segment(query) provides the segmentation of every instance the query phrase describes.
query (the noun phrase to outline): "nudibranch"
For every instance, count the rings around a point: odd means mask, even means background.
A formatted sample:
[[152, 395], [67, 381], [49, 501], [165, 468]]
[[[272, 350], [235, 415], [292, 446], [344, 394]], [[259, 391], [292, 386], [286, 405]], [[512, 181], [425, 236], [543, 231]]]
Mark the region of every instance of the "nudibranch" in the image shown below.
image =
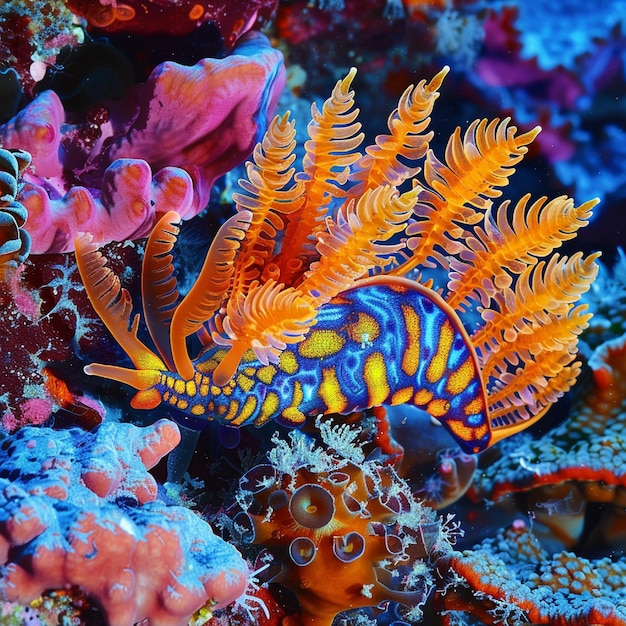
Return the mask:
[[[320, 111], [314, 104], [301, 172], [294, 171], [295, 126], [287, 114], [275, 117], [246, 167], [247, 175], [234, 197], [236, 212], [216, 233], [196, 283], [182, 299], [178, 292], [172, 254], [178, 232], [176, 212], [163, 215], [147, 242], [142, 277], [143, 314], [158, 354], [137, 339], [138, 315], [131, 321], [131, 299], [87, 234], [76, 240], [77, 263], [92, 305], [133, 362], [135, 369], [95, 363], [86, 367], [85, 372], [125, 383], [139, 389], [131, 405], [149, 410], [162, 402], [192, 416], [239, 426], [276, 420], [296, 427], [309, 415], [351, 412], [378, 405], [412, 404], [423, 408], [446, 427], [465, 451], [475, 453], [533, 423], [573, 384], [581, 366], [575, 362], [577, 338], [591, 315], [577, 302], [597, 273], [596, 255], [563, 257], [554, 251], [588, 221], [595, 200], [576, 207], [570, 198], [521, 198], [514, 206], [493, 204], [539, 129], [520, 134], [509, 120], [476, 120], [462, 136], [458, 128], [447, 143], [445, 164], [430, 149], [429, 117], [448, 67], [429, 81], [407, 88], [388, 122], [389, 134], [380, 136], [362, 154], [358, 149], [363, 140], [351, 85], [356, 69], [338, 82]], [[405, 277], [411, 269], [437, 267], [448, 272], [448, 284], [437, 293], [429, 280]], [[461, 318], [472, 306], [482, 324], [467, 330]], [[187, 339], [197, 334], [203, 346], [198, 356], [190, 357]], [[413, 181], [408, 191], [399, 190], [404, 181]]]

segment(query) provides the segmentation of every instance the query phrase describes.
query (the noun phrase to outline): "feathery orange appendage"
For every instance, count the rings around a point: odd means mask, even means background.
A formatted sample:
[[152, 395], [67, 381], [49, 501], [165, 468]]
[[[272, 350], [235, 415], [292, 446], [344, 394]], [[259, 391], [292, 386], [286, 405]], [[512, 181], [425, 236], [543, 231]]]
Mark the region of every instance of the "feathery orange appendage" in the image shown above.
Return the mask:
[[458, 127], [446, 146], [446, 165], [437, 159], [431, 149], [427, 154], [424, 166], [424, 176], [427, 184], [414, 211], [418, 220], [407, 229], [407, 234], [411, 236], [408, 245], [412, 253], [411, 257], [392, 272], [395, 276], [405, 274], [419, 265], [434, 268], [436, 264], [448, 269], [448, 255], [459, 253], [462, 248], [458, 241], [463, 235], [463, 224], [474, 225], [483, 219], [484, 213], [490, 206], [490, 199], [501, 195], [500, 187], [508, 185], [508, 179], [515, 171], [515, 166], [527, 151], [527, 146], [539, 132], [539, 127], [518, 136], [516, 127], [509, 126], [509, 118], [502, 120], [477, 120], [471, 123], [463, 137]]
[[76, 262], [87, 294], [96, 312], [113, 336], [129, 357], [138, 370], [167, 370], [166, 366], [161, 359], [138, 339], [137, 334], [139, 315], [135, 315], [131, 324], [132, 304], [131, 297], [127, 290], [121, 287], [119, 279], [106, 265], [106, 261], [92, 240], [92, 235], [88, 233], [81, 233], [75, 238]]
[[296, 157], [293, 153], [296, 144], [295, 137], [295, 123], [290, 121], [288, 113], [281, 117], [276, 116], [272, 121], [264, 138], [254, 149], [253, 160], [246, 163], [247, 179], [240, 179], [239, 184], [245, 193], [234, 193], [233, 197], [238, 211], [246, 209], [252, 213], [252, 219], [237, 254], [235, 273], [233, 280], [233, 293], [245, 293], [251, 282], [260, 278], [262, 271], [265, 279], [271, 276], [278, 279], [278, 268], [273, 264], [268, 263], [277, 243], [277, 234], [285, 229], [284, 216], [292, 214], [300, 210], [304, 201], [304, 184], [300, 181], [294, 181], [295, 170], [292, 166]]
[[522, 330], [517, 332], [512, 340], [498, 343], [495, 350], [491, 347], [485, 353], [481, 361], [481, 368], [487, 377], [495, 377], [507, 371], [510, 366], [516, 366], [525, 361], [539, 357], [545, 351], [561, 351], [575, 344], [575, 340], [587, 326], [592, 314], [587, 312], [587, 305], [580, 305], [573, 308], [566, 314], [556, 315], [552, 313], [544, 313], [541, 323], [535, 321], [525, 322]]
[[311, 108], [312, 119], [308, 126], [309, 139], [305, 143], [305, 155], [303, 161], [303, 172], [296, 174], [296, 180], [304, 184], [305, 201], [300, 211], [288, 219], [281, 251], [275, 261], [279, 269], [279, 280], [287, 284], [292, 284], [297, 280], [297, 276], [308, 269], [310, 263], [316, 256], [311, 237], [324, 228], [324, 218], [333, 199], [345, 198], [346, 192], [343, 187], [347, 181], [352, 166], [362, 155], [357, 150], [365, 135], [359, 132], [361, 125], [356, 120], [360, 109], [354, 108], [354, 92], [349, 89], [357, 71], [353, 67], [344, 79], [337, 82], [330, 97], [324, 104], [321, 113], [314, 103]]
[[516, 274], [521, 274], [527, 266], [536, 263], [538, 258], [549, 255], [565, 241], [575, 237], [578, 229], [588, 224], [592, 209], [598, 203], [597, 198], [576, 207], [571, 197], [561, 196], [549, 201], [544, 196], [528, 206], [530, 195], [526, 194], [515, 206], [510, 217], [509, 201], [502, 202], [494, 216], [489, 209], [481, 226], [477, 226], [471, 231], [466, 231], [459, 241], [462, 247], [457, 257], [450, 261], [450, 278], [446, 300], [454, 308], [459, 308], [468, 304], [470, 300], [479, 300], [483, 307], [488, 307], [495, 294], [511, 285]]
[[199, 275], [194, 285], [174, 311], [170, 328], [170, 341], [173, 361], [177, 372], [186, 380], [193, 378], [194, 368], [187, 349], [186, 338], [200, 330], [203, 326], [220, 308], [225, 299], [229, 296], [232, 286], [236, 253], [252, 218], [251, 212], [244, 209], [230, 218], [221, 226], [210, 247]]
[[545, 323], [549, 312], [559, 315], [568, 314], [572, 305], [586, 292], [597, 275], [598, 267], [595, 261], [599, 256], [599, 252], [584, 258], [580, 252], [570, 257], [563, 257], [555, 253], [548, 261], [541, 261], [534, 266], [530, 266], [519, 276], [514, 289], [504, 289], [493, 298], [497, 308], [483, 309], [482, 316], [485, 324], [471, 335], [472, 342], [482, 355], [490, 350], [497, 351], [500, 343], [514, 341], [516, 334], [525, 330], [527, 320]]
[[582, 294], [589, 288], [597, 273], [596, 254], [584, 258], [578, 253], [569, 258], [554, 254], [549, 259], [527, 267], [517, 279], [514, 289], [508, 288], [497, 294], [492, 301], [498, 304], [498, 308], [484, 309], [481, 314], [486, 324], [469, 337], [476, 349], [487, 386], [490, 415], [500, 432], [499, 438], [512, 434], [506, 428], [517, 428], [516, 423], [520, 420], [533, 419], [568, 390], [573, 384], [580, 369], [579, 364], [573, 363], [577, 350], [577, 337], [587, 325], [590, 316], [584, 305], [574, 306]]
[[301, 341], [315, 321], [316, 309], [313, 300], [294, 288], [287, 288], [271, 279], [264, 284], [254, 283], [246, 295], [233, 294], [226, 305], [226, 316], [222, 319], [217, 328], [220, 332], [212, 333], [215, 343], [232, 347], [213, 373], [213, 380], [218, 385], [223, 385], [232, 377], [243, 355], [248, 349], [252, 349], [261, 363], [277, 362], [281, 352], [287, 345]]
[[[359, 197], [367, 190], [386, 184], [398, 187], [406, 180], [413, 177], [420, 171], [421, 167], [412, 167], [408, 164], [424, 157], [434, 134], [432, 131], [425, 132], [430, 123], [430, 116], [442, 83], [450, 68], [446, 66], [428, 82], [422, 80], [416, 86], [411, 85], [403, 93], [397, 107], [388, 118], [388, 127], [390, 134], [377, 136], [373, 145], [366, 148], [366, 154], [360, 158], [350, 179], [361, 182], [349, 190], [349, 197]], [[404, 163], [399, 157], [409, 162]]]
[[320, 304], [326, 302], [342, 291], [351, 287], [357, 279], [368, 275], [369, 270], [384, 263], [388, 255], [403, 248], [404, 244], [383, 244], [392, 236], [403, 231], [412, 213], [413, 207], [421, 188], [417, 187], [401, 195], [392, 186], [384, 185], [372, 190], [367, 190], [356, 202], [352, 201], [340, 211], [335, 219], [328, 217], [326, 223], [327, 231], [319, 234], [316, 248], [320, 259], [312, 263], [299, 289], [317, 299]]
[[172, 250], [180, 230], [177, 225], [180, 221], [180, 215], [172, 210], [160, 218], [147, 241], [144, 257], [142, 272], [142, 298], [144, 317], [150, 335], [162, 358], [165, 362], [169, 370], [173, 371], [175, 367], [170, 346], [170, 323], [179, 298], [177, 283], [174, 273]]

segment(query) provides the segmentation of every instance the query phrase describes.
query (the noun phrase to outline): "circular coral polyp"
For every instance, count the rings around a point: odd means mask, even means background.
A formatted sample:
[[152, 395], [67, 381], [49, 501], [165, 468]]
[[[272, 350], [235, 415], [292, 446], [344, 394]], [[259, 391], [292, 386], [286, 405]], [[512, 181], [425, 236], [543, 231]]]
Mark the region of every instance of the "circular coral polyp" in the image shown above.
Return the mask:
[[289, 547], [289, 554], [292, 561], [299, 566], [305, 566], [310, 564], [314, 559], [316, 555], [317, 549], [314, 543], [311, 539], [304, 537], [299, 537], [292, 541]]
[[268, 485], [274, 482], [278, 485], [279, 479], [277, 470], [272, 466], [268, 464], [260, 464], [249, 470], [242, 478], [240, 482], [241, 488], [254, 494], [260, 493], [266, 490]]
[[394, 555], [397, 557], [403, 555], [403, 547], [402, 540], [397, 535], [389, 534], [385, 534], [385, 541], [386, 547], [389, 553]]
[[339, 487], [345, 487], [350, 480], [350, 475], [344, 472], [335, 471], [328, 475], [328, 479], [330, 483], [334, 486]]
[[289, 506], [289, 511], [296, 522], [302, 526], [309, 529], [318, 529], [323, 527], [329, 523], [335, 514], [335, 501], [333, 495], [324, 488], [318, 485], [310, 484], [306, 484], [297, 489], [292, 496]]
[[370, 515], [368, 511], [352, 496], [344, 492], [341, 497], [346, 508], [350, 513], [354, 514], [361, 513], [363, 517], [369, 517]]
[[341, 562], [348, 563], [354, 561], [363, 555], [365, 550], [365, 538], [359, 533], [354, 531], [342, 536], [337, 536], [333, 537], [333, 553]]
[[289, 497], [286, 491], [282, 489], [280, 489], [271, 493], [268, 498], [268, 505], [274, 510], [279, 510], [283, 508], [287, 505], [289, 501]]

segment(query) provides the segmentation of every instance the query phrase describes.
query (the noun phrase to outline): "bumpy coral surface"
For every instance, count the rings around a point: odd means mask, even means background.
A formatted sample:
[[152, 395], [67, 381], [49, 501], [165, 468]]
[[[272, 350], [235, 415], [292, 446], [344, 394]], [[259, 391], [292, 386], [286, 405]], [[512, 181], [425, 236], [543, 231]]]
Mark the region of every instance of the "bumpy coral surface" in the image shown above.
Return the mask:
[[247, 583], [247, 566], [235, 548], [215, 536], [208, 524], [190, 510], [157, 500], [157, 484], [147, 470], [152, 467], [180, 441], [176, 424], [163, 420], [143, 429], [127, 424], [105, 423], [90, 433], [75, 428], [64, 431], [27, 427], [4, 439], [0, 448], [0, 554], [3, 565], [0, 569], [0, 599], [26, 604], [39, 597], [44, 591], [77, 585], [100, 606], [110, 626], [125, 626], [148, 619], [153, 626], [184, 626], [193, 612], [208, 602], [216, 609], [226, 605], [242, 595]]
[[30, 249], [30, 238], [27, 232], [22, 228], [27, 218], [27, 210], [16, 198], [21, 184], [19, 180], [24, 169], [30, 164], [31, 158], [27, 152], [18, 150], [7, 150], [0, 148], [0, 279], [6, 278], [7, 269], [16, 267], [18, 263], [25, 259]]
[[[623, 626], [626, 622], [626, 597], [623, 584], [626, 568], [625, 560], [613, 561], [608, 558], [590, 560], [565, 551], [550, 556], [523, 523], [519, 522], [470, 550], [441, 559], [438, 565], [439, 572], [455, 573], [460, 577], [437, 598], [439, 610], [452, 612], [443, 614], [442, 624], [450, 625], [458, 611], [475, 615], [482, 624], [522, 623], [549, 624], [553, 626], [576, 626], [586, 624], [602, 624], [606, 626]], [[475, 594], [469, 601], [466, 594], [468, 587]]]
[[34, 173], [28, 176], [19, 199], [29, 211], [28, 229], [34, 253], [61, 252], [73, 249], [73, 239], [77, 232], [91, 232], [97, 242], [102, 243], [146, 236], [154, 225], [157, 215], [175, 209], [188, 219], [204, 209], [215, 179], [231, 169], [248, 155], [264, 130], [285, 79], [281, 53], [271, 48], [266, 38], [258, 33], [251, 33], [242, 39], [232, 55], [221, 60], [205, 59], [190, 67], [167, 61], [155, 69], [146, 84], [139, 87], [123, 101], [102, 110], [92, 122], [98, 132], [82, 133], [80, 124], [68, 120], [59, 97], [53, 91], [45, 91], [0, 128], [0, 137], [5, 147], [26, 149], [32, 153]]

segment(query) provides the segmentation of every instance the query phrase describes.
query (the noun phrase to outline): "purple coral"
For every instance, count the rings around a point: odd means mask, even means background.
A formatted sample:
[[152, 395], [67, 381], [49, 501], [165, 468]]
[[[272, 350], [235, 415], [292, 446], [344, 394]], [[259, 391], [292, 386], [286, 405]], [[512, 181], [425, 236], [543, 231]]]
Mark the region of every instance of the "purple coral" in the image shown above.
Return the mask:
[[101, 607], [110, 626], [123, 626], [149, 619], [152, 626], [184, 625], [195, 611], [208, 602], [213, 609], [225, 606], [244, 593], [248, 578], [247, 565], [235, 548], [222, 541], [200, 517], [184, 507], [170, 506], [156, 499], [156, 483], [146, 470], [154, 465], [178, 443], [180, 436], [176, 424], [162, 420], [149, 427], [139, 428], [129, 424], [105, 423], [90, 433], [75, 428], [63, 431], [26, 427], [4, 440], [0, 448], [0, 553], [3, 564], [0, 569], [0, 599], [27, 604], [47, 590], [78, 586]]

